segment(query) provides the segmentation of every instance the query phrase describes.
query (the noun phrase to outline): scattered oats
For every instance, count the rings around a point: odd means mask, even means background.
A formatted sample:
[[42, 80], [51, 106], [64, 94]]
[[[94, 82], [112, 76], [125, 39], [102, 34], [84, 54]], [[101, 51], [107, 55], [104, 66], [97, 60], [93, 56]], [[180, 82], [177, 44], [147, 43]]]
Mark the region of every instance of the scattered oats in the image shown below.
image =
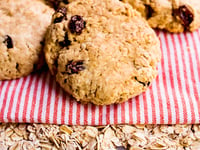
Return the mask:
[[40, 143], [39, 146], [43, 149], [47, 150], [51, 150], [52, 146], [53, 145], [49, 144]]
[[14, 124], [10, 123], [6, 124], [0, 123], [0, 150], [10, 149], [17, 150], [17, 149], [22, 150], [65, 150], [63, 149], [70, 150], [128, 150], [166, 150], [200, 150], [200, 125], [136, 125], [113, 125], [93, 127], [91, 126], [72, 126], [62, 125], [32, 124]]
[[71, 128], [66, 125], [61, 125], [60, 127], [60, 131], [65, 133], [70, 134], [73, 132], [72, 128]]
[[11, 136], [14, 132], [13, 129], [9, 128], [8, 127], [5, 131], [5, 136], [7, 137]]
[[18, 135], [19, 134], [13, 133], [10, 138], [14, 141], [19, 141], [23, 139], [23, 137]]
[[136, 128], [140, 129], [144, 129], [145, 127], [145, 125], [135, 125]]

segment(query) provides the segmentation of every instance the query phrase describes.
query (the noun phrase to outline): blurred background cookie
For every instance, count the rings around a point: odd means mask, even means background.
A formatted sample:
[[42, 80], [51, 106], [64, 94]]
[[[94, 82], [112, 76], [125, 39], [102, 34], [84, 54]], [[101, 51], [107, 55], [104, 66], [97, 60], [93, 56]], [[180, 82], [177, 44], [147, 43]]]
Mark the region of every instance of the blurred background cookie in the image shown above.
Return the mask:
[[47, 28], [50, 23], [50, 20], [53, 13], [53, 9], [46, 5], [44, 1], [38, 0], [0, 0], [0, 17], [1, 15], [0, 24], [0, 80], [15, 79], [29, 74], [36, 69], [40, 68], [43, 64], [44, 61], [42, 52], [42, 48], [44, 44], [44, 36]]
[[134, 8], [140, 12], [141, 12], [142, 16], [146, 18], [152, 28], [156, 28], [168, 30], [168, 31], [173, 32], [193, 31], [198, 28], [200, 27], [200, 1], [198, 0], [150, 0], [152, 1], [146, 0], [124, 0], [122, 1], [130, 3], [133, 7]]

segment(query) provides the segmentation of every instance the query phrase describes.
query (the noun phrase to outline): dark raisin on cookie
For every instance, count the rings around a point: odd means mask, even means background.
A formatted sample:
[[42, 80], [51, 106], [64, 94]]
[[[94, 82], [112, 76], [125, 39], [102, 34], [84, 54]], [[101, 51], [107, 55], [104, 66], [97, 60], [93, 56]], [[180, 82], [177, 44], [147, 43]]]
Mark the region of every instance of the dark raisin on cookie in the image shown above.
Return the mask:
[[154, 12], [154, 11], [150, 5], [145, 5], [146, 15], [147, 19], [151, 18]]
[[66, 66], [66, 73], [70, 75], [73, 74], [78, 74], [79, 72], [84, 70], [85, 68], [83, 61], [84, 62], [83, 60], [74, 61], [72, 59], [71, 62], [70, 60]]
[[57, 9], [56, 13], [60, 13], [62, 15], [54, 19], [54, 23], [58, 23], [64, 21], [62, 20], [67, 20], [66, 13], [67, 15], [67, 9], [64, 7]]
[[68, 0], [48, 0], [48, 2], [56, 11], [58, 9], [61, 2], [62, 2], [66, 4], [68, 4]]
[[6, 39], [2, 42], [5, 43], [8, 49], [13, 48], [13, 42], [12, 38], [8, 35], [6, 35], [5, 38]]
[[68, 35], [69, 34], [65, 33], [64, 41], [59, 42], [59, 45], [62, 47], [69, 47], [67, 46], [71, 45], [71, 41], [68, 39]]
[[174, 16], [178, 16], [180, 18], [181, 22], [187, 30], [187, 28], [188, 28], [193, 21], [194, 20], [194, 16], [192, 12], [184, 5], [182, 6], [181, 6], [177, 9], [173, 10], [173, 14]]
[[80, 35], [81, 34], [83, 29], [86, 27], [86, 23], [81, 16], [77, 15], [73, 16], [72, 16], [70, 21], [69, 24], [69, 29], [71, 33], [76, 33], [74, 34]]
[[135, 80], [144, 86], [150, 86], [150, 82], [143, 82], [138, 80], [136, 76], [135, 79]]

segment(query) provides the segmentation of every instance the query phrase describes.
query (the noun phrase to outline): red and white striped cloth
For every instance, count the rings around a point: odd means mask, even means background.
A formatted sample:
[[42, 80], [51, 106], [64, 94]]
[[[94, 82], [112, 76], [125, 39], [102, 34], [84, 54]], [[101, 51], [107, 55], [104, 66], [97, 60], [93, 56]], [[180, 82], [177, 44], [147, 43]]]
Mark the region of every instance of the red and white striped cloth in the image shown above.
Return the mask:
[[125, 123], [132, 124], [175, 124], [182, 123], [186, 124], [195, 123], [200, 123], [200, 30], [191, 33], [175, 34], [166, 33], [159, 31], [157, 33], [160, 38], [162, 51], [162, 60], [158, 67], [159, 71], [159, 75], [148, 91], [139, 96], [124, 103], [108, 106], [82, 105], [74, 100], [61, 89], [47, 71], [42, 73], [33, 74], [27, 77], [11, 81], [0, 81], [0, 122], [23, 122], [48, 123], [76, 125], [94, 125], [117, 124]]

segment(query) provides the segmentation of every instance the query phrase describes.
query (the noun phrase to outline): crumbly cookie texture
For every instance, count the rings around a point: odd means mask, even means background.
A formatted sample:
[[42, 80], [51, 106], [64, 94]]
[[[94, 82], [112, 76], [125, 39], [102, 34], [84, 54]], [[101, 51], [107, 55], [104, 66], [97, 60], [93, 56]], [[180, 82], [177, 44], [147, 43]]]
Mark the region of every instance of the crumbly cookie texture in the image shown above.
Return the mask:
[[154, 28], [164, 29], [169, 31], [172, 32], [176, 32], [193, 31], [198, 28], [200, 27], [200, 1], [198, 0], [122, 0], [129, 3], [142, 14], [142, 16], [146, 18], [148, 21], [150, 26]]
[[63, 150], [67, 149], [74, 150], [76, 149], [81, 150], [103, 150], [107, 149], [112, 150], [200, 150], [200, 125], [119, 125], [97, 126], [76, 126], [58, 125], [36, 124], [0, 124], [0, 148], [4, 150], [9, 149], [14, 150], [18, 149], [29, 150], [39, 150], [43, 149], [52, 150]]
[[44, 1], [38, 0], [0, 0], [0, 14], [1, 18], [0, 25], [0, 80], [13, 79], [28, 75], [35, 69], [39, 68], [43, 62], [42, 47], [45, 33], [50, 22], [51, 17], [54, 11], [50, 7], [45, 5]]
[[120, 103], [145, 91], [153, 80], [157, 75], [157, 71], [156, 67], [161, 58], [160, 44], [156, 35], [145, 20], [141, 16], [138, 12], [132, 9], [130, 5], [121, 2], [117, 0], [77, 0], [71, 3], [64, 8], [60, 8], [53, 16], [52, 23], [47, 32], [45, 44], [45, 54], [46, 60], [52, 74], [56, 76], [56, 79], [64, 89], [79, 101], [86, 103], [91, 102], [98, 105], [105, 105], [115, 103]]

